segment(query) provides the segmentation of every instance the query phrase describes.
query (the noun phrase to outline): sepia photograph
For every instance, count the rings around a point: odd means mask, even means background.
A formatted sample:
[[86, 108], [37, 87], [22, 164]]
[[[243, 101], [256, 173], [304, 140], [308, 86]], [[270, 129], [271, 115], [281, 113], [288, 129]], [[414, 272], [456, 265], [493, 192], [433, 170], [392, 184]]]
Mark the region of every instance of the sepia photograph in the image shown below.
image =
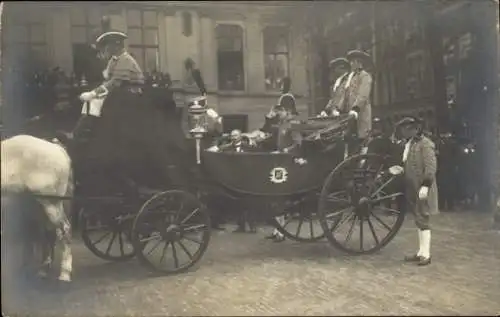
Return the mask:
[[0, 5], [1, 261], [2, 315], [7, 317], [90, 316], [498, 316], [500, 312], [500, 36], [499, 0], [352, 0], [296, 1], [3, 1]]

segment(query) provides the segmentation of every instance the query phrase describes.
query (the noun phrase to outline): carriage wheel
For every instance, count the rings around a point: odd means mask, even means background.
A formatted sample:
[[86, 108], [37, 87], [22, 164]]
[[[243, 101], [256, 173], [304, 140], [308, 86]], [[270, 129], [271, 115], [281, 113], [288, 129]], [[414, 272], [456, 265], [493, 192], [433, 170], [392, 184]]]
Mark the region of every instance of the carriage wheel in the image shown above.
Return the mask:
[[311, 242], [316, 242], [326, 237], [320, 226], [319, 216], [314, 211], [317, 206], [310, 206], [307, 201], [302, 201], [289, 212], [285, 216], [285, 220], [282, 225], [275, 219], [273, 219], [273, 224], [278, 231], [288, 238], [294, 241], [310, 243]]
[[136, 249], [139, 260], [154, 271], [165, 274], [172, 274], [186, 271], [198, 262], [206, 251], [210, 238], [210, 219], [208, 211], [194, 195], [180, 190], [171, 190], [157, 194], [145, 203], [137, 215], [132, 227], [132, 240]]
[[130, 232], [133, 219], [133, 215], [101, 212], [86, 212], [82, 210], [79, 222], [81, 229], [82, 239], [85, 245], [92, 253], [98, 257], [108, 261], [113, 261], [117, 262], [131, 260], [135, 255], [135, 251], [131, 239]]
[[327, 238], [332, 245], [349, 254], [368, 254], [376, 252], [388, 244], [394, 237], [402, 226], [405, 214], [400, 207], [403, 195], [398, 184], [398, 178], [389, 174], [387, 165], [383, 157], [375, 154], [367, 154], [353, 156], [344, 161], [335, 168], [326, 179], [320, 197], [318, 211], [321, 225]]

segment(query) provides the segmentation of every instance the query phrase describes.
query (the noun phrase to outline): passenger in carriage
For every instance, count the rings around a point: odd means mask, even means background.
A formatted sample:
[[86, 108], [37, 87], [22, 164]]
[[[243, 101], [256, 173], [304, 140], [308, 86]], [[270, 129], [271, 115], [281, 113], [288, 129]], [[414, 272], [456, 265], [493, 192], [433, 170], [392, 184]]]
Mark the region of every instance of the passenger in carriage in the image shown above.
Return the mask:
[[[288, 152], [297, 148], [297, 147], [301, 142], [301, 136], [299, 132], [291, 130], [291, 126], [298, 115], [295, 98], [291, 92], [290, 94], [291, 82], [289, 78], [285, 77], [283, 80], [282, 94], [279, 99], [277, 104], [273, 106], [269, 112], [265, 117], [265, 122], [262, 128], [253, 132], [248, 134], [250, 139], [257, 140], [261, 148], [263, 147], [267, 150], [273, 151]], [[266, 135], [271, 135], [271, 137], [266, 137]]]
[[345, 58], [336, 58], [329, 63], [329, 67], [331, 72], [333, 72], [336, 79], [334, 84], [331, 89], [331, 97], [328, 103], [325, 108], [320, 114], [321, 117], [332, 116], [339, 116], [344, 104], [346, 95], [346, 91], [347, 87], [346, 84], [350, 73], [351, 67], [349, 61]]
[[221, 145], [218, 150], [222, 152], [233, 152], [237, 153], [250, 152], [255, 150], [255, 147], [253, 147], [247, 142], [245, 142], [241, 131], [236, 129], [236, 130], [231, 131], [230, 136], [230, 142], [225, 144]]
[[286, 107], [286, 105], [277, 105], [276, 110], [279, 121], [277, 131], [277, 151], [287, 153], [294, 152], [298, 150], [300, 145], [302, 141], [302, 136], [299, 131], [292, 130], [292, 124], [295, 119], [297, 114], [294, 108], [291, 109]]

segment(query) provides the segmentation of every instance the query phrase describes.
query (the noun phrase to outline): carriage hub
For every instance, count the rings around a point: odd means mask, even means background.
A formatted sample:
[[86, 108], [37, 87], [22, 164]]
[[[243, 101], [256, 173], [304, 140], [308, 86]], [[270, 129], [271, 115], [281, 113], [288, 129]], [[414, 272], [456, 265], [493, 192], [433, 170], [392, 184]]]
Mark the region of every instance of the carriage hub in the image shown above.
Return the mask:
[[171, 224], [166, 227], [164, 232], [163, 234], [163, 238], [170, 241], [177, 241], [181, 239], [182, 235], [182, 231], [180, 226], [173, 224]]
[[356, 214], [360, 217], [364, 217], [369, 216], [371, 209], [371, 199], [368, 197], [361, 197], [359, 200], [357, 205], [355, 209]]

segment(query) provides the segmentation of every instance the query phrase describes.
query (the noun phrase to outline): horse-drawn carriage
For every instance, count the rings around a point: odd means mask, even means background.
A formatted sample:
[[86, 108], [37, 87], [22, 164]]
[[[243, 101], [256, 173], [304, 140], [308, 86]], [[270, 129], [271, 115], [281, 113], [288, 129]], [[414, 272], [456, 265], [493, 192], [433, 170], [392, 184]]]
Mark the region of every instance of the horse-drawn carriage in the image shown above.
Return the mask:
[[[317, 241], [326, 237], [333, 246], [351, 254], [364, 254], [377, 251], [389, 243], [401, 227], [405, 214], [398, 206], [403, 194], [395, 184], [397, 177], [388, 173], [393, 161], [389, 154], [374, 151], [345, 158], [343, 135], [350, 118], [311, 118], [294, 126], [303, 131], [304, 139], [299, 151], [294, 153], [281, 153], [257, 151], [239, 153], [210, 151], [206, 142], [206, 115], [208, 107], [199, 97], [188, 107], [190, 125], [189, 134], [196, 153], [190, 153], [193, 164], [187, 169], [189, 184], [141, 193], [140, 189], [135, 196], [119, 197], [85, 197], [80, 221], [84, 244], [96, 255], [106, 260], [117, 261], [127, 260], [137, 256], [141, 262], [155, 271], [168, 274], [185, 271], [198, 262], [209, 245], [211, 230], [209, 209], [218, 208], [214, 202], [232, 201], [262, 219], [269, 219], [281, 233], [294, 240], [305, 242]], [[306, 223], [311, 234], [307, 237], [300, 236], [300, 232]], [[274, 218], [287, 214], [287, 221], [281, 225]], [[294, 221], [298, 223], [294, 229], [290, 227]], [[354, 233], [358, 238], [352, 241]], [[109, 236], [109, 242], [102, 243]]]
[[[186, 110], [188, 115], [173, 115], [165, 122], [164, 109], [156, 105], [142, 105], [138, 114], [151, 113], [130, 130], [140, 130], [154, 124], [166, 128], [154, 136], [148, 135], [147, 140], [134, 137], [128, 148], [148, 143], [149, 149], [144, 147], [132, 149], [162, 165], [172, 165], [173, 161], [163, 162], [165, 158], [181, 153], [175, 161], [179, 166], [172, 166], [181, 182], [154, 186], [157, 190], [138, 188], [125, 194], [119, 191], [101, 192], [97, 182], [83, 182], [76, 188], [75, 197], [59, 197], [63, 199], [73, 199], [80, 216], [79, 223], [84, 243], [91, 252], [103, 259], [111, 261], [125, 261], [137, 256], [139, 260], [154, 271], [167, 274], [182, 272], [193, 266], [201, 259], [209, 244], [211, 232], [210, 211], [229, 201], [262, 219], [270, 220], [279, 231], [292, 240], [303, 242], [317, 241], [326, 237], [332, 245], [350, 254], [365, 254], [377, 251], [389, 243], [401, 227], [405, 214], [400, 206], [403, 194], [397, 185], [397, 177], [389, 172], [389, 167], [394, 165], [394, 156], [371, 148], [372, 142], [365, 144], [368, 151], [346, 158], [344, 135], [351, 118], [310, 118], [291, 127], [302, 131], [303, 141], [296, 153], [277, 153], [264, 150], [238, 153], [216, 152], [208, 150], [214, 139], [208, 136], [206, 99], [202, 97], [194, 100]], [[183, 140], [182, 145], [173, 150], [158, 139], [163, 135], [174, 135]], [[189, 121], [187, 135], [181, 133], [182, 127], [181, 120]], [[285, 223], [279, 224], [274, 218], [287, 215]], [[306, 238], [299, 233], [307, 226], [310, 234]], [[115, 152], [114, 144], [108, 144], [108, 151]], [[77, 183], [84, 172], [76, 173]], [[132, 113], [128, 113], [130, 121], [136, 119]], [[154, 153], [161, 153], [159, 159]]]

